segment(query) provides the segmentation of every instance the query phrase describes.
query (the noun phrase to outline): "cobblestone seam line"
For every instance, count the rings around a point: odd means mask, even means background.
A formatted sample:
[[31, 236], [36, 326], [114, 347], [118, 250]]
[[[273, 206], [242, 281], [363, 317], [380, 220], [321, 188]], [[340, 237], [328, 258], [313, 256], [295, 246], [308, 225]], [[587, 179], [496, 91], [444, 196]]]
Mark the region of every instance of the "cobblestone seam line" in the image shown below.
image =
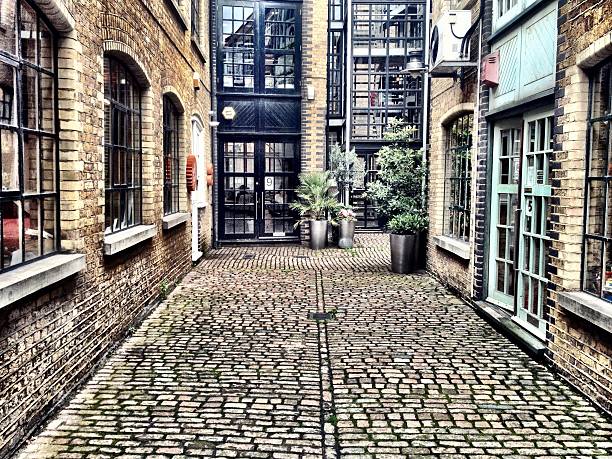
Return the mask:
[[[332, 372], [329, 350], [328, 330], [326, 320], [317, 320], [318, 329], [321, 396], [321, 419], [322, 433], [323, 453], [325, 459], [340, 459], [340, 453], [339, 438], [337, 426], [337, 417], [334, 400], [334, 396]], [[317, 302], [317, 312], [321, 313], [330, 312], [325, 310], [325, 302], [323, 284], [323, 275], [321, 271], [315, 271]]]

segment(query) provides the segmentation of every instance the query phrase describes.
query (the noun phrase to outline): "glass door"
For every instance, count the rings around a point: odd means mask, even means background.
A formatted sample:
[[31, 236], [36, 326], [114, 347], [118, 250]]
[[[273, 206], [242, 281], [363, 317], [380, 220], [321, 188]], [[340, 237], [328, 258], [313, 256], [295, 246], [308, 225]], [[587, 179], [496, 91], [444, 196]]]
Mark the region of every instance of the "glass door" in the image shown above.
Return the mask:
[[492, 176], [492, 188], [489, 237], [490, 238], [489, 251], [488, 296], [487, 300], [510, 310], [514, 308], [514, 294], [515, 220], [518, 193], [521, 145], [521, 120], [509, 120], [497, 124], [494, 129]]
[[222, 201], [220, 209], [220, 238], [227, 240], [247, 240], [296, 238], [298, 233], [294, 227], [297, 215], [289, 208], [294, 199], [298, 179], [299, 159], [298, 145], [295, 140], [285, 141], [252, 140], [250, 141], [221, 141], [222, 164], [220, 193]]
[[546, 301], [547, 282], [545, 269], [548, 239], [546, 232], [551, 187], [549, 173], [549, 160], [553, 145], [553, 114], [550, 112], [525, 118], [525, 134], [522, 173], [521, 217], [518, 264], [518, 296], [516, 316], [520, 324], [541, 338], [545, 337], [544, 305]]

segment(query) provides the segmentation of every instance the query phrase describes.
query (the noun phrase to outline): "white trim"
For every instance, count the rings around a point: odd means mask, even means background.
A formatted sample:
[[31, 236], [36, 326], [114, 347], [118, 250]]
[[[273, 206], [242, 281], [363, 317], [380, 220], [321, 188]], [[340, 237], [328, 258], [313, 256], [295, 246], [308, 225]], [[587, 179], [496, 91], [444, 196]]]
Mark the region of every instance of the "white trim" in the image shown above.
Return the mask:
[[155, 225], [139, 225], [134, 227], [120, 231], [116, 233], [106, 234], [104, 238], [104, 255], [114, 255], [147, 240], [151, 239], [156, 235], [157, 230]]
[[79, 254], [57, 254], [23, 265], [4, 273], [0, 274], [0, 309], [5, 307], [27, 296], [59, 282], [85, 269], [86, 265], [85, 255]]
[[162, 229], [167, 230], [171, 229], [188, 221], [191, 213], [185, 212], [177, 212], [172, 214], [167, 215], [162, 218]]

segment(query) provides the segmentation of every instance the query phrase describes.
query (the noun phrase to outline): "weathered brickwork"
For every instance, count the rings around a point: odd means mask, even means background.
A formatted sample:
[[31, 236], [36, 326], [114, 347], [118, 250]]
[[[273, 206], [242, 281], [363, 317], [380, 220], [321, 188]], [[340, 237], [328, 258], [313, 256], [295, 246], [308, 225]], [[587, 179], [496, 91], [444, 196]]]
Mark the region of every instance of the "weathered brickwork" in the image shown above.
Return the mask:
[[[9, 452], [67, 396], [102, 357], [106, 355], [134, 322], [160, 294], [161, 286], [180, 280], [191, 266], [191, 221], [168, 231], [162, 231], [163, 201], [162, 120], [162, 96], [169, 93], [182, 111], [180, 118], [180, 211], [191, 212], [191, 201], [186, 190], [184, 172], [186, 155], [191, 151], [191, 118], [199, 118], [204, 126], [204, 149], [210, 162], [210, 134], [206, 122], [210, 108], [209, 66], [204, 62], [208, 55], [208, 3], [201, 0], [200, 44], [192, 44], [190, 30], [190, 0], [87, 1], [39, 0], [50, 17], [69, 18], [58, 35], [58, 54], [60, 139], [61, 231], [63, 249], [86, 254], [87, 269], [61, 284], [0, 310], [0, 457]], [[156, 225], [157, 233], [153, 239], [112, 257], [103, 256], [104, 223], [104, 96], [103, 53], [111, 54], [128, 65], [145, 88], [142, 101], [143, 179], [143, 223]], [[200, 210], [201, 246], [206, 249], [210, 244], [210, 205]], [[199, 92], [193, 89], [193, 72], [198, 72], [202, 81]]]
[[[430, 112], [430, 132], [428, 198], [430, 223], [427, 248], [427, 268], [443, 282], [463, 296], [468, 298], [472, 297], [474, 218], [476, 197], [475, 193], [477, 188], [474, 184], [476, 176], [476, 162], [474, 156], [476, 142], [473, 143], [472, 159], [472, 184], [471, 188], [470, 231], [469, 246], [470, 260], [466, 260], [438, 246], [435, 241], [436, 236], [443, 236], [447, 234], [448, 215], [447, 146], [449, 125], [460, 116], [475, 113], [476, 96], [475, 92], [477, 72], [466, 67], [464, 75], [460, 79], [444, 78], [433, 78], [431, 83]], [[433, 14], [432, 20], [434, 24], [440, 16], [450, 8], [449, 2], [438, 0], [432, 4]], [[478, 17], [480, 3], [468, 0], [457, 5], [453, 5], [453, 9], [471, 9], [474, 20]], [[472, 41], [472, 60], [477, 61], [477, 56], [473, 55], [477, 48], [479, 29], [475, 30]], [[477, 139], [477, 126], [474, 122], [473, 139]]]
[[572, 382], [606, 409], [612, 411], [612, 336], [604, 331], [564, 310], [557, 301], [559, 292], [580, 289], [585, 178], [585, 169], [589, 74], [592, 68], [612, 55], [612, 3], [606, 2], [568, 0], [559, 2], [559, 21], [555, 119], [556, 123], [555, 148], [553, 166], [553, 196], [551, 202], [550, 228], [551, 244], [548, 270], [551, 283], [549, 293], [549, 327], [548, 331], [549, 359]]

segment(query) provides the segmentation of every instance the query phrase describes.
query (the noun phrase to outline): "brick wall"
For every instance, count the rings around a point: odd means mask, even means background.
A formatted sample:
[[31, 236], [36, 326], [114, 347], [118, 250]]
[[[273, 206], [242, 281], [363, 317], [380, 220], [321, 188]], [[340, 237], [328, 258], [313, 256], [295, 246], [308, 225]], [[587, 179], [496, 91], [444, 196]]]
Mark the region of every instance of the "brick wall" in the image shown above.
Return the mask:
[[[191, 42], [189, 28], [185, 29], [167, 4], [170, 0], [98, 1], [77, 2], [58, 0], [44, 0], [43, 4], [59, 6], [71, 15], [76, 25], [74, 29], [59, 36], [59, 79], [61, 231], [63, 249], [86, 254], [87, 269], [69, 280], [0, 310], [0, 456], [6, 455], [65, 398], [159, 296], [161, 283], [173, 283], [182, 277], [191, 267], [191, 222], [165, 232], [160, 228], [163, 212], [162, 95], [169, 86], [183, 105], [181, 156], [189, 153], [192, 115], [206, 121], [210, 107], [209, 68]], [[127, 61], [148, 84], [143, 100], [143, 155], [144, 223], [157, 225], [157, 234], [152, 240], [112, 257], [103, 257], [102, 244], [104, 236], [103, 55], [105, 50]], [[202, 1], [200, 53], [208, 57], [208, 4]], [[203, 246], [210, 246], [210, 205], [200, 210]], [[190, 12], [189, 1], [177, 2], [180, 13], [188, 26]], [[191, 202], [182, 182], [181, 211], [190, 212]], [[201, 91], [194, 91], [192, 81], [193, 71], [198, 71], [204, 83]], [[210, 156], [210, 131], [205, 124], [205, 152]]]
[[[428, 201], [430, 225], [428, 236], [427, 253], [427, 269], [433, 273], [442, 281], [466, 297], [471, 297], [472, 285], [473, 260], [464, 260], [441, 248], [435, 243], [434, 238], [446, 234], [445, 221], [448, 217], [447, 207], [448, 203], [445, 194], [447, 127], [458, 116], [469, 113], [474, 113], [476, 100], [475, 90], [477, 72], [473, 69], [466, 68], [464, 74], [460, 79], [446, 78], [432, 78], [430, 100], [430, 145], [429, 154]], [[442, 0], [434, 0], [432, 6], [432, 20], [434, 24], [443, 13], [449, 9], [449, 2]], [[474, 21], [478, 16], [479, 3], [472, 0], [465, 0], [453, 6], [453, 9], [471, 9]], [[477, 27], [472, 38], [472, 61], [478, 61], [477, 49], [479, 30]], [[472, 185], [471, 210], [471, 229], [474, 225], [475, 192], [476, 187]], [[476, 161], [472, 160], [472, 178], [476, 176]], [[470, 253], [472, 253], [473, 234], [470, 234]], [[475, 131], [472, 138], [478, 138]]]
[[549, 310], [548, 357], [551, 363], [572, 382], [606, 409], [612, 412], [612, 336], [563, 309], [558, 303], [558, 294], [564, 290], [580, 290], [583, 220], [583, 203], [585, 184], [585, 154], [588, 108], [588, 70], [607, 56], [612, 56], [612, 2], [566, 0], [559, 2], [559, 21], [555, 116], [555, 145], [552, 164], [553, 195], [551, 199], [550, 235], [552, 239], [548, 270], [550, 285], [548, 302]]

